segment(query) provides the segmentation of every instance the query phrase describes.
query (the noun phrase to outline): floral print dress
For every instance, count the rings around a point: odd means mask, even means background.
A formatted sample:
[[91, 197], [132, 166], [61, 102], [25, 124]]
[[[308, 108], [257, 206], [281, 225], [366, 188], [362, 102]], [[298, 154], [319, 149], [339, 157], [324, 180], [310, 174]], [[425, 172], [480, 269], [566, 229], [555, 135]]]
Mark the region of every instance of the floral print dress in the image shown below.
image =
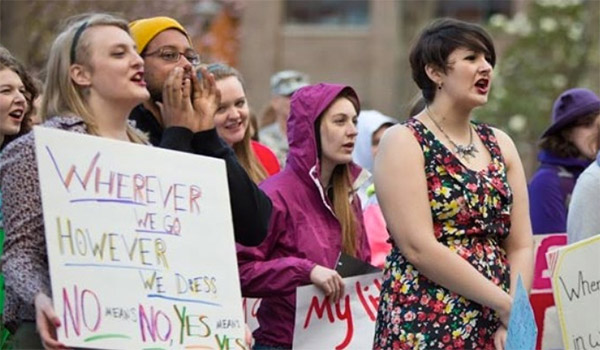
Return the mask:
[[[474, 266], [478, 271], [507, 292], [510, 284], [508, 260], [501, 243], [509, 234], [512, 193], [507, 182], [505, 164], [493, 131], [485, 124], [473, 124], [476, 132], [490, 153], [492, 161], [486, 168], [478, 172], [468, 169], [417, 119], [412, 118], [405, 122], [405, 126], [412, 130], [423, 150], [429, 198], [436, 239]], [[491, 309], [454, 293], [430, 280], [414, 268], [394, 246], [386, 261], [375, 333], [374, 349], [494, 349], [493, 336], [500, 323], [496, 313]]]

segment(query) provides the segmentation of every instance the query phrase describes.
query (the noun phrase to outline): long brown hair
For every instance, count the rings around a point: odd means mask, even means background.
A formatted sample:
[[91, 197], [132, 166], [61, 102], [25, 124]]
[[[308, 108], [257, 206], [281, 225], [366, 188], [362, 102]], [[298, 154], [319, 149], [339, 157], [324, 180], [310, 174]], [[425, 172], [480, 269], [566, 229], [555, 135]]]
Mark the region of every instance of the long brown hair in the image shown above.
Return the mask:
[[15, 135], [5, 135], [4, 140], [1, 145], [0, 148], [4, 148], [8, 143], [20, 136], [25, 134], [30, 131], [30, 123], [31, 115], [34, 110], [34, 100], [38, 97], [39, 92], [35, 84], [34, 78], [30, 75], [24, 67], [8, 50], [1, 46], [0, 47], [0, 70], [7, 69], [12, 71], [18, 75], [25, 89], [25, 98], [27, 107], [21, 123], [19, 132]]
[[[235, 143], [232, 147], [239, 162], [246, 171], [253, 182], [257, 184], [259, 183], [268, 177], [268, 173], [256, 156], [251, 146], [250, 121], [249, 121], [244, 134], [244, 138], [239, 142]], [[205, 66], [209, 73], [213, 74], [216, 81], [222, 80], [229, 77], [233, 77], [237, 78], [245, 92], [245, 88], [243, 79], [240, 73], [235, 69], [223, 63], [216, 63]], [[251, 118], [249, 114], [247, 118]]]
[[[333, 211], [341, 227], [342, 239], [342, 252], [351, 256], [356, 256], [357, 252], [357, 227], [356, 216], [352, 207], [351, 198], [355, 196], [353, 188], [349, 165], [347, 164], [338, 164], [334, 169], [330, 180], [332, 191], [332, 199]], [[341, 98], [347, 98], [353, 105], [358, 115], [359, 112], [359, 105], [356, 96], [349, 90], [343, 90], [333, 102], [329, 105], [331, 106], [336, 101]], [[319, 160], [321, 157], [321, 149], [320, 126], [322, 118], [328, 109], [326, 109], [318, 118], [315, 124], [315, 130], [317, 141]]]

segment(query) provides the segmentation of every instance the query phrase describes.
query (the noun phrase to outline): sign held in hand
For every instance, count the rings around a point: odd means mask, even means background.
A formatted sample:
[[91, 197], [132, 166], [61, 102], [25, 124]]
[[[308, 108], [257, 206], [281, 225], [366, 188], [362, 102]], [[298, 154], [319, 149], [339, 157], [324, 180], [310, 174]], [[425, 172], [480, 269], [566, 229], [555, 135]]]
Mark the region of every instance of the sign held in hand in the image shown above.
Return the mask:
[[244, 324], [225, 166], [222, 160], [192, 155], [46, 128], [35, 128], [35, 137], [54, 307], [62, 322], [57, 331], [59, 340], [68, 346], [105, 349], [176, 348], [190, 347], [220, 349], [244, 349]]

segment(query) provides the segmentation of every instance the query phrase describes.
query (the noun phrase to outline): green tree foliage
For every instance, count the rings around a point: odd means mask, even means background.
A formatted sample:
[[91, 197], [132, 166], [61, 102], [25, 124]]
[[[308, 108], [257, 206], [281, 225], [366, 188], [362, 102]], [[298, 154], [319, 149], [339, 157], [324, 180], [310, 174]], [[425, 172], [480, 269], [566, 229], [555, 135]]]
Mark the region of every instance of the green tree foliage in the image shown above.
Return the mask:
[[[598, 45], [600, 29], [600, 2], [593, 0], [532, 0], [526, 12], [517, 12], [512, 19], [499, 14], [491, 17], [488, 26], [497, 43], [500, 55], [495, 71], [495, 76], [488, 105], [478, 112], [478, 118], [506, 130], [513, 136], [523, 156], [530, 157], [535, 154], [535, 145], [539, 136], [550, 123], [553, 100], [564, 90], [574, 87], [587, 87], [597, 92], [600, 85], [599, 69], [600, 65], [600, 51]], [[526, 159], [526, 168], [531, 166], [531, 159]]]

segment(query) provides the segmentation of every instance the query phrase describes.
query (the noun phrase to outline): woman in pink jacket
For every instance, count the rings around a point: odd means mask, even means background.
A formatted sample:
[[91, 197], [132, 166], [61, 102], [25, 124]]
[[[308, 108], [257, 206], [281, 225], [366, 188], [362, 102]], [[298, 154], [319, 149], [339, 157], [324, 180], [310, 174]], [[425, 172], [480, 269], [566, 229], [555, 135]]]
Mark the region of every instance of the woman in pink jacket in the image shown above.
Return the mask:
[[357, 133], [356, 124], [359, 107], [358, 97], [352, 87], [332, 84], [318, 84], [301, 88], [292, 96], [290, 116], [288, 120], [288, 137], [290, 148], [286, 166], [283, 171], [264, 181], [260, 187], [272, 199], [273, 207], [268, 236], [261, 245], [255, 248], [238, 247], [238, 258], [243, 296], [264, 298], [257, 315], [260, 326], [254, 333], [256, 342], [255, 349], [288, 349], [292, 348], [295, 311], [295, 287], [312, 283], [322, 289], [331, 302], [336, 302], [345, 293], [341, 276], [334, 270], [337, 259], [342, 252], [366, 261], [370, 258], [369, 248], [364, 229], [360, 203], [354, 191], [362, 170], [352, 162], [352, 153]]

